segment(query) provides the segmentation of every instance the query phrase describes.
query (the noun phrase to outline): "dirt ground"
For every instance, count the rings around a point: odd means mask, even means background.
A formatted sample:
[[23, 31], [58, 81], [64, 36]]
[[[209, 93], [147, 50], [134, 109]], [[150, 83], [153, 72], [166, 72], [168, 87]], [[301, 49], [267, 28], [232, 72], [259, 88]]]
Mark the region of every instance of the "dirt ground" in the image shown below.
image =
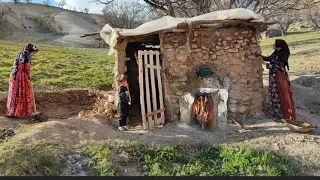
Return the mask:
[[[110, 139], [113, 140], [131, 140], [145, 142], [155, 144], [200, 143], [207, 142], [211, 143], [239, 145], [280, 151], [286, 155], [294, 162], [299, 163], [301, 169], [311, 175], [320, 175], [320, 155], [319, 151], [320, 147], [320, 128], [316, 128], [310, 133], [298, 133], [290, 131], [288, 127], [284, 124], [275, 122], [270, 119], [250, 119], [246, 121], [244, 127], [236, 125], [221, 126], [216, 132], [205, 131], [196, 126], [190, 126], [176, 122], [166, 124], [162, 129], [155, 129], [151, 132], [143, 131], [141, 125], [132, 126], [130, 130], [125, 132], [121, 132], [117, 130], [118, 119], [110, 119], [96, 112], [97, 101], [101, 101], [101, 96], [87, 90], [77, 90], [79, 91], [57, 92], [36, 92], [37, 109], [48, 117], [47, 122], [34, 122], [24, 119], [9, 119], [0, 115], [0, 127], [5, 128], [10, 127], [16, 130], [17, 138], [21, 138], [23, 143], [30, 143], [43, 139], [59, 141], [74, 145]], [[304, 77], [298, 76], [291, 77], [294, 98], [298, 119], [320, 126], [320, 90], [315, 87], [317, 83], [312, 84], [307, 87], [301, 82]], [[0, 93], [0, 114], [4, 114], [6, 93]], [[79, 155], [69, 156], [73, 168], [81, 165], [77, 161]], [[67, 170], [66, 175], [85, 175], [84, 170], [79, 170], [80, 173], [73, 173], [72, 168]], [[30, 128], [19, 132], [19, 127], [25, 124], [29, 124]], [[317, 79], [317, 76], [310, 77]]]

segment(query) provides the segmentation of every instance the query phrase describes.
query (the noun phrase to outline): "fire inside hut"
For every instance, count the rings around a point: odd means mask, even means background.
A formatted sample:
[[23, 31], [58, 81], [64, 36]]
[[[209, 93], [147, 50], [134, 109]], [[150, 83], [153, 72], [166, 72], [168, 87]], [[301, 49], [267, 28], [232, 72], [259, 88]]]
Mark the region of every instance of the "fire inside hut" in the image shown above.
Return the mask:
[[195, 123], [199, 124], [202, 128], [203, 129], [207, 128], [210, 123], [210, 122], [214, 120], [213, 115], [213, 101], [211, 96], [205, 95], [199, 95], [201, 96], [196, 96], [193, 106], [193, 112], [194, 116], [193, 119], [195, 122]]

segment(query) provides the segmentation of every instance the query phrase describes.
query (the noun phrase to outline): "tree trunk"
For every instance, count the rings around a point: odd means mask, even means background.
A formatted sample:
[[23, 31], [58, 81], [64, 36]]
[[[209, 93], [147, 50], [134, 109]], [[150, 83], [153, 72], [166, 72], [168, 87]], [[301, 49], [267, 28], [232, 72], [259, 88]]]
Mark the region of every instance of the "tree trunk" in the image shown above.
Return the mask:
[[166, 0], [166, 3], [168, 8], [167, 12], [168, 11], [167, 13], [169, 16], [176, 17], [173, 6], [172, 7], [172, 3], [171, 0]]

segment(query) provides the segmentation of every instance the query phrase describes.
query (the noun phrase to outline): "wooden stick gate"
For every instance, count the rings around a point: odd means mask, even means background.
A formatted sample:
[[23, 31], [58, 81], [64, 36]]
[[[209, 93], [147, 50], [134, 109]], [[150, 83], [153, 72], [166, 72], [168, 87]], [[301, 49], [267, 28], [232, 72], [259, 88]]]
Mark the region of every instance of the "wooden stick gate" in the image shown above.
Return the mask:
[[[165, 117], [164, 112], [165, 111], [163, 99], [162, 85], [161, 78], [160, 51], [149, 51], [143, 50], [145, 51], [138, 51], [139, 78], [140, 96], [141, 111], [143, 124], [143, 128], [146, 130], [151, 130], [156, 127], [163, 125], [165, 121]], [[158, 94], [156, 93], [158, 88]], [[159, 103], [160, 107], [157, 107]]]

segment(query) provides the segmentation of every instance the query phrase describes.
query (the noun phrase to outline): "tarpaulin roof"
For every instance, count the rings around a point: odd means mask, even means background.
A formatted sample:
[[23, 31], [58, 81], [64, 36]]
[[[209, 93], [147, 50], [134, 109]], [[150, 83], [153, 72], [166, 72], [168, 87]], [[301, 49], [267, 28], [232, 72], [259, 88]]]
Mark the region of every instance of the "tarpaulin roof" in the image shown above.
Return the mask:
[[176, 28], [179, 23], [187, 22], [188, 23], [196, 21], [207, 20], [251, 20], [264, 21], [264, 19], [259, 15], [248, 9], [238, 8], [234, 9], [217, 11], [198, 16], [190, 18], [176, 18], [169, 16], [165, 16], [161, 18], [151, 21], [145, 23], [134, 29], [125, 29], [113, 28], [107, 23], [100, 32], [100, 35], [105, 42], [110, 46], [110, 50], [109, 55], [113, 54], [114, 50], [113, 48], [116, 46], [119, 35], [126, 37], [129, 36], [135, 36], [149, 34], [155, 32], [172, 28]]

